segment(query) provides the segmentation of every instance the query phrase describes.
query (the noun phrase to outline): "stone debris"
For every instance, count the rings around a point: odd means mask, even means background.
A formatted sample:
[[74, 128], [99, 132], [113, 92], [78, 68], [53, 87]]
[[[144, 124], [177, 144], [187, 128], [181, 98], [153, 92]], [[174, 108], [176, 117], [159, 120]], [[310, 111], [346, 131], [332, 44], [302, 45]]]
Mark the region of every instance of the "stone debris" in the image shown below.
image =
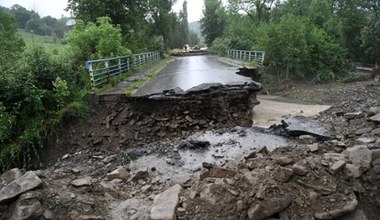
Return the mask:
[[368, 119], [371, 121], [375, 122], [380, 123], [380, 113], [379, 113], [374, 116]]
[[[184, 90], [167, 91], [168, 97], [164, 98], [159, 95], [142, 98], [134, 97], [133, 101], [121, 99], [111, 105], [107, 100], [116, 97], [102, 97], [99, 103], [103, 108], [96, 112], [103, 122], [82, 123], [72, 131], [64, 146], [75, 146], [75, 150], [57, 154], [58, 161], [44, 170], [26, 172], [22, 177], [22, 170], [14, 169], [0, 175], [0, 219], [113, 219], [117, 220], [160, 219], [282, 219], [337, 219], [342, 220], [377, 219], [380, 214], [380, 141], [379, 122], [373, 119], [378, 113], [380, 101], [374, 99], [375, 95], [380, 93], [379, 85], [354, 86], [355, 90], [339, 89], [340, 93], [326, 93], [325, 97], [342, 98], [342, 102], [337, 102], [329, 109], [311, 118], [293, 118], [288, 116], [281, 125], [266, 129], [252, 127], [240, 128], [250, 117], [243, 98], [227, 112], [222, 112], [220, 108], [242, 96], [242, 90], [228, 90], [235, 99], [223, 98], [228, 101], [223, 104], [217, 99], [210, 99], [201, 91], [201, 102], [197, 97], [198, 89], [187, 93], [187, 99], [183, 98]], [[255, 134], [285, 136], [286, 142], [274, 150], [267, 142], [259, 147]], [[234, 136], [252, 136], [252, 147], [244, 150]], [[204, 135], [209, 128], [217, 136], [198, 142], [195, 137]], [[223, 150], [223, 145], [242, 153], [235, 159]], [[220, 93], [219, 86], [208, 87], [214, 96]], [[203, 161], [192, 160], [196, 154], [205, 155]], [[136, 166], [138, 158], [147, 160], [146, 165]], [[162, 102], [164, 111], [151, 108]], [[189, 168], [182, 162], [186, 159], [192, 162]], [[161, 166], [168, 166], [168, 172], [162, 172]], [[160, 141], [165, 138], [179, 138], [174, 140]], [[210, 107], [219, 111], [207, 111]], [[167, 165], [166, 159], [170, 160], [171, 165]], [[82, 125], [88, 130], [80, 130]], [[318, 125], [328, 129], [318, 129]], [[174, 176], [178, 171], [181, 177]]]
[[286, 156], [281, 156], [283, 157], [280, 157], [276, 159], [277, 163], [279, 163], [281, 166], [285, 166], [293, 163], [294, 161], [293, 159]]
[[357, 139], [357, 142], [360, 144], [366, 144], [375, 143], [376, 139], [373, 137], [361, 137]]
[[300, 138], [298, 139], [302, 142], [300, 143], [309, 144], [314, 144], [312, 143], [316, 142], [316, 138], [310, 135], [302, 135], [298, 137]]
[[76, 187], [89, 186], [93, 185], [92, 184], [92, 182], [91, 177], [86, 177], [82, 178], [73, 180], [70, 184]]
[[41, 202], [38, 199], [38, 195], [35, 195], [38, 193], [32, 192], [29, 192], [22, 194], [15, 204], [15, 208], [14, 209], [11, 217], [10, 220], [20, 220], [35, 219], [42, 215], [44, 211], [43, 210]]
[[107, 174], [107, 178], [109, 182], [110, 181], [115, 179], [119, 179], [124, 180], [128, 179], [129, 175], [129, 173], [125, 167], [120, 167], [115, 170]]
[[344, 169], [345, 165], [346, 165], [346, 161], [342, 160], [340, 160], [336, 162], [330, 167], [330, 170], [332, 174], [336, 174]]
[[373, 149], [375, 150], [371, 150], [371, 155], [373, 156], [371, 156], [373, 161], [374, 161], [380, 158], [380, 149]]
[[372, 131], [372, 127], [364, 127], [366, 128], [361, 128], [356, 131], [355, 134], [358, 135], [362, 135], [368, 133], [370, 133]]
[[42, 183], [41, 179], [32, 171], [28, 171], [22, 176], [16, 179], [7, 185], [3, 187], [0, 191], [0, 204], [8, 203], [10, 201], [14, 199], [20, 195], [26, 192], [34, 189], [41, 185]]
[[360, 112], [349, 112], [344, 114], [343, 117], [346, 119], [352, 119], [356, 118], [365, 116], [364, 115], [363, 112], [359, 111]]
[[262, 220], [266, 219], [288, 207], [292, 202], [293, 200], [291, 196], [292, 195], [287, 195], [282, 198], [278, 198], [270, 199], [267, 200], [254, 205], [248, 210], [248, 219], [251, 220]]
[[348, 176], [352, 178], [357, 178], [361, 177], [362, 172], [360, 171], [359, 167], [353, 164], [346, 164], [345, 167], [345, 172], [347, 175]]
[[143, 220], [149, 220], [151, 207], [152, 207], [152, 202], [146, 200], [140, 199], [136, 199], [132, 198], [125, 201], [121, 203], [111, 212], [112, 220]]
[[293, 165], [293, 173], [300, 176], [304, 176], [308, 174], [308, 172], [309, 172], [307, 167], [297, 163]]
[[259, 182], [259, 174], [258, 172], [250, 171], [252, 172], [248, 172], [244, 173], [244, 177], [246, 181], [250, 184], [254, 186]]
[[144, 168], [139, 170], [133, 175], [134, 176], [130, 179], [134, 182], [138, 182], [137, 181], [145, 179], [149, 177], [149, 173], [147, 168]]
[[286, 182], [292, 177], [293, 173], [293, 169], [289, 168], [282, 167], [278, 167], [274, 170], [273, 174], [273, 178], [280, 182], [286, 183], [284, 182]]
[[1, 188], [9, 184], [13, 181], [21, 177], [22, 175], [21, 169], [15, 168], [8, 171], [7, 171], [0, 176], [0, 188]]
[[176, 212], [175, 214], [179, 201], [179, 196], [182, 190], [182, 187], [178, 184], [177, 184], [168, 189], [161, 193], [156, 196], [153, 203], [153, 206], [150, 213], [150, 219], [155, 220], [176, 220]]
[[47, 209], [43, 212], [42, 216], [44, 216], [42, 217], [48, 220], [56, 218], [54, 217], [54, 213], [48, 209]]
[[212, 165], [211, 164], [203, 163], [203, 166], [208, 169], [208, 170], [200, 174], [200, 180], [204, 180], [204, 179], [209, 177], [216, 178], [230, 178], [234, 177], [237, 173], [236, 171], [223, 168]]
[[319, 150], [319, 146], [318, 143], [313, 143], [315, 144], [308, 145], [309, 148], [312, 153], [313, 151], [313, 153], [318, 151]]
[[356, 208], [358, 204], [358, 201], [357, 201], [355, 196], [353, 196], [354, 198], [350, 201], [346, 202], [346, 204], [341, 208], [330, 210], [331, 211], [319, 212], [315, 213], [314, 217], [317, 219], [335, 219], [339, 217], [343, 216], [352, 212], [355, 211]]
[[356, 145], [354, 146], [346, 149], [343, 153], [352, 163], [354, 165], [359, 168], [360, 171], [363, 172], [367, 171], [370, 167], [370, 165], [372, 161], [372, 154], [371, 152], [366, 145]]
[[367, 113], [367, 116], [370, 117], [374, 116], [375, 115], [380, 114], [380, 106], [373, 106], [375, 107], [370, 107]]

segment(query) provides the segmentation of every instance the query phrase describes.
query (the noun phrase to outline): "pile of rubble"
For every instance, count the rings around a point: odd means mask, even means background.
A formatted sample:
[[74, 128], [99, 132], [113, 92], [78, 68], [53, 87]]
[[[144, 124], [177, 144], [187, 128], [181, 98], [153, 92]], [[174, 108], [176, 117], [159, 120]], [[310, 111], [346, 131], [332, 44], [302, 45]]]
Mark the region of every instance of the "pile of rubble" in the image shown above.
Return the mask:
[[124, 95], [111, 95], [95, 96], [91, 98], [93, 104], [95, 109], [93, 114], [86, 121], [70, 125], [69, 131], [60, 139], [65, 140], [61, 145], [77, 146], [78, 148], [82, 148], [86, 146], [108, 148], [108, 149], [123, 148], [155, 142], [170, 138], [185, 137], [198, 131], [237, 126], [250, 126], [252, 122], [252, 108], [259, 103], [256, 98], [256, 93], [262, 89], [260, 84], [253, 82], [251, 83], [235, 84], [223, 85], [218, 83], [210, 84], [204, 84], [185, 91], [178, 89], [169, 90], [161, 93], [137, 97], [128, 97]]

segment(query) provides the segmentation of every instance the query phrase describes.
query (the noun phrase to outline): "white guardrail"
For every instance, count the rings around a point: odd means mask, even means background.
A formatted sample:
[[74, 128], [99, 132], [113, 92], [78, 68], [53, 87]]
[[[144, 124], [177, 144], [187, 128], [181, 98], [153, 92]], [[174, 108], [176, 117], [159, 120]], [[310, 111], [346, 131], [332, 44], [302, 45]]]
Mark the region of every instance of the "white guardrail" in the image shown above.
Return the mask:
[[240, 60], [247, 62], [250, 62], [255, 61], [258, 65], [262, 65], [264, 63], [265, 55], [265, 51], [255, 51], [241, 50], [237, 50], [231, 49], [227, 51], [228, 57], [235, 59]]
[[95, 88], [109, 82], [112, 78], [118, 76], [122, 73], [127, 72], [131, 69], [133, 69], [143, 65], [151, 61], [156, 60], [160, 58], [160, 53], [156, 51], [155, 52], [151, 52], [138, 54], [134, 54], [130, 56], [120, 56], [111, 58], [95, 60], [90, 60], [85, 62], [86, 68], [89, 73], [91, 82], [93, 88]]

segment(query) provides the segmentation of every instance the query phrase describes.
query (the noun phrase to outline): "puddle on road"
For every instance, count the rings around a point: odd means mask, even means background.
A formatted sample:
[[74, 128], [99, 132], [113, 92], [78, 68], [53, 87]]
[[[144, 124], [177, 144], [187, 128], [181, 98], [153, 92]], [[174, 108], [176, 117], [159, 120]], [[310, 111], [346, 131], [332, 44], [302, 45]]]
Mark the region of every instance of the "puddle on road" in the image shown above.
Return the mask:
[[[156, 171], [152, 172], [154, 177], [161, 181], [164, 180], [170, 180], [176, 183], [181, 183], [190, 178], [199, 178], [199, 171], [201, 170], [203, 161], [220, 166], [231, 161], [237, 161], [244, 156], [261, 147], [267, 146], [268, 150], [272, 150], [278, 147], [287, 146], [293, 142], [279, 136], [263, 133], [252, 128], [239, 128], [232, 132], [226, 132], [222, 134], [213, 131], [209, 131], [202, 133], [197, 133], [187, 138], [187, 140], [210, 141], [210, 146], [204, 149], [177, 149], [176, 145], [173, 152], [179, 152], [174, 156], [170, 156], [170, 153], [164, 156], [154, 154], [143, 156], [134, 161], [131, 165], [132, 170], [137, 169], [142, 167], [146, 167], [150, 170], [154, 167]], [[170, 165], [167, 160], [174, 162], [174, 165]]]
[[267, 128], [274, 124], [280, 124], [280, 121], [286, 117], [303, 116], [307, 117], [316, 115], [320, 112], [326, 110], [332, 106], [325, 105], [307, 105], [303, 104], [289, 103], [277, 101], [281, 97], [271, 96], [265, 96], [259, 95], [258, 99], [261, 103], [253, 108], [253, 125], [259, 127]]

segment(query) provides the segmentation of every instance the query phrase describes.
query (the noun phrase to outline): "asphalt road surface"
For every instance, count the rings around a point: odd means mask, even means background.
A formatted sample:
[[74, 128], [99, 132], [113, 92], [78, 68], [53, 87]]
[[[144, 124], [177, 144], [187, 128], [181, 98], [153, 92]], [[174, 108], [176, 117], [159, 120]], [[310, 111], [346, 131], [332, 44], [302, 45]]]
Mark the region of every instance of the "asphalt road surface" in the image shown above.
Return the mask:
[[162, 92], [164, 90], [173, 89], [177, 87], [186, 90], [203, 83], [220, 83], [225, 84], [239, 82], [252, 82], [250, 78], [235, 74], [238, 68], [218, 61], [215, 57], [206, 55], [207, 56], [199, 56], [177, 57], [140, 88], [134, 93], [134, 96], [138, 96], [142, 95]]

